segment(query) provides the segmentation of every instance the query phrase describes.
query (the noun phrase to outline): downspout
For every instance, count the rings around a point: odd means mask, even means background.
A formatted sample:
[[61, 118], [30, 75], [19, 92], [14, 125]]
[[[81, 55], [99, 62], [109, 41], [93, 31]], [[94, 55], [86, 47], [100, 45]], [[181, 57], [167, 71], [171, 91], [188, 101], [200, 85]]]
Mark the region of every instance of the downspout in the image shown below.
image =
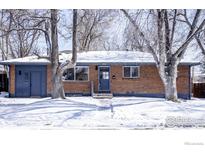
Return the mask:
[[192, 84], [191, 71], [191, 65], [189, 65], [189, 96], [188, 94], [189, 98], [190, 101], [191, 98], [192, 88]]

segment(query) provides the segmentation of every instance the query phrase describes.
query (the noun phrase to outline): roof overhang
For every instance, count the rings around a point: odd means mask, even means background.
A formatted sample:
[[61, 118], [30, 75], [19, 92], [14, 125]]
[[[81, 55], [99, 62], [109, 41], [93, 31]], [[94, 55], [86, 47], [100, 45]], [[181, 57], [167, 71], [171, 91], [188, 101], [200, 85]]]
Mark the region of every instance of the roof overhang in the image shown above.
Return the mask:
[[[77, 65], [155, 65], [155, 63], [153, 62], [77, 62]], [[10, 62], [0, 61], [0, 65], [48, 65], [52, 63], [50, 62]], [[178, 64], [180, 65], [195, 66], [202, 64], [198, 62], [183, 62]]]
[[51, 63], [49, 62], [5, 62], [7, 61], [3, 62], [5, 61], [0, 61], [0, 65], [47, 65]]
[[[77, 62], [77, 65], [156, 65], [156, 63], [154, 62]], [[202, 64], [198, 62], [182, 62], [180, 63], [179, 64], [179, 65], [190, 66], [196, 66]]]
[[183, 63], [179, 63], [179, 65], [185, 65], [194, 66], [201, 65], [201, 63], [199, 62], [181, 62]]

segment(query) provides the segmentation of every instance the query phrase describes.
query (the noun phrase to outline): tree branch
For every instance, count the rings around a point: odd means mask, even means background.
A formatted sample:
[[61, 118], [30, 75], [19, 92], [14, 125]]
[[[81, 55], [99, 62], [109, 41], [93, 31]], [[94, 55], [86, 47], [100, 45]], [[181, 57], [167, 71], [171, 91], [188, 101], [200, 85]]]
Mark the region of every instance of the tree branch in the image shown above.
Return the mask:
[[187, 35], [189, 36], [186, 40], [178, 49], [173, 56], [181, 58], [184, 53], [186, 48], [193, 38], [198, 34], [205, 24], [205, 18], [200, 25], [197, 29], [197, 31], [196, 29], [194, 33], [193, 31], [191, 35]]
[[173, 43], [175, 31], [176, 24], [177, 10], [176, 8], [174, 11], [174, 15], [172, 27], [171, 34], [170, 42], [170, 46], [171, 48]]
[[146, 38], [144, 34], [139, 28], [137, 24], [135, 22], [127, 12], [126, 10], [122, 9], [120, 9], [132, 24], [135, 29], [138, 34], [139, 32], [139, 35], [145, 42], [147, 46], [148, 52], [150, 52], [153, 56], [158, 67], [159, 64], [159, 61], [157, 56], [154, 50], [150, 44], [150, 42]]
[[[195, 37], [195, 38], [202, 52], [202, 54], [204, 54], [205, 56], [205, 50], [204, 46], [203, 46], [201, 41], [197, 36], [196, 34]], [[186, 11], [185, 9], [184, 12], [184, 17], [186, 21], [186, 22], [190, 28], [191, 29], [193, 30], [194, 28], [192, 24], [190, 22], [187, 16]]]

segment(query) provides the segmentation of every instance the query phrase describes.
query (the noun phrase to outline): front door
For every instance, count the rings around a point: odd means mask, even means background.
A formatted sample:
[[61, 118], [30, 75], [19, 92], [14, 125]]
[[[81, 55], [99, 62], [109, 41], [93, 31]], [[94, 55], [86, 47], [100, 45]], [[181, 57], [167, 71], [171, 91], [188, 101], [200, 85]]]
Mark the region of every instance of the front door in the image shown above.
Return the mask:
[[108, 66], [99, 66], [99, 92], [109, 92], [110, 90], [110, 67]]
[[31, 96], [41, 96], [41, 72], [37, 71], [32, 71], [31, 74]]

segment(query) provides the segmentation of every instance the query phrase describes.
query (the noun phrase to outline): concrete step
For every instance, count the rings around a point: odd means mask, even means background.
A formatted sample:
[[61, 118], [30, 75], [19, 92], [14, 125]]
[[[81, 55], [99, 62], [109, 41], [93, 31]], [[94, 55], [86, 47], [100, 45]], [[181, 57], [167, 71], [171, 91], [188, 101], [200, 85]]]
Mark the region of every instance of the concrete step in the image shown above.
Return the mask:
[[93, 96], [93, 98], [102, 99], [107, 99], [105, 98], [110, 99], [113, 97], [113, 94], [111, 93], [94, 93]]

